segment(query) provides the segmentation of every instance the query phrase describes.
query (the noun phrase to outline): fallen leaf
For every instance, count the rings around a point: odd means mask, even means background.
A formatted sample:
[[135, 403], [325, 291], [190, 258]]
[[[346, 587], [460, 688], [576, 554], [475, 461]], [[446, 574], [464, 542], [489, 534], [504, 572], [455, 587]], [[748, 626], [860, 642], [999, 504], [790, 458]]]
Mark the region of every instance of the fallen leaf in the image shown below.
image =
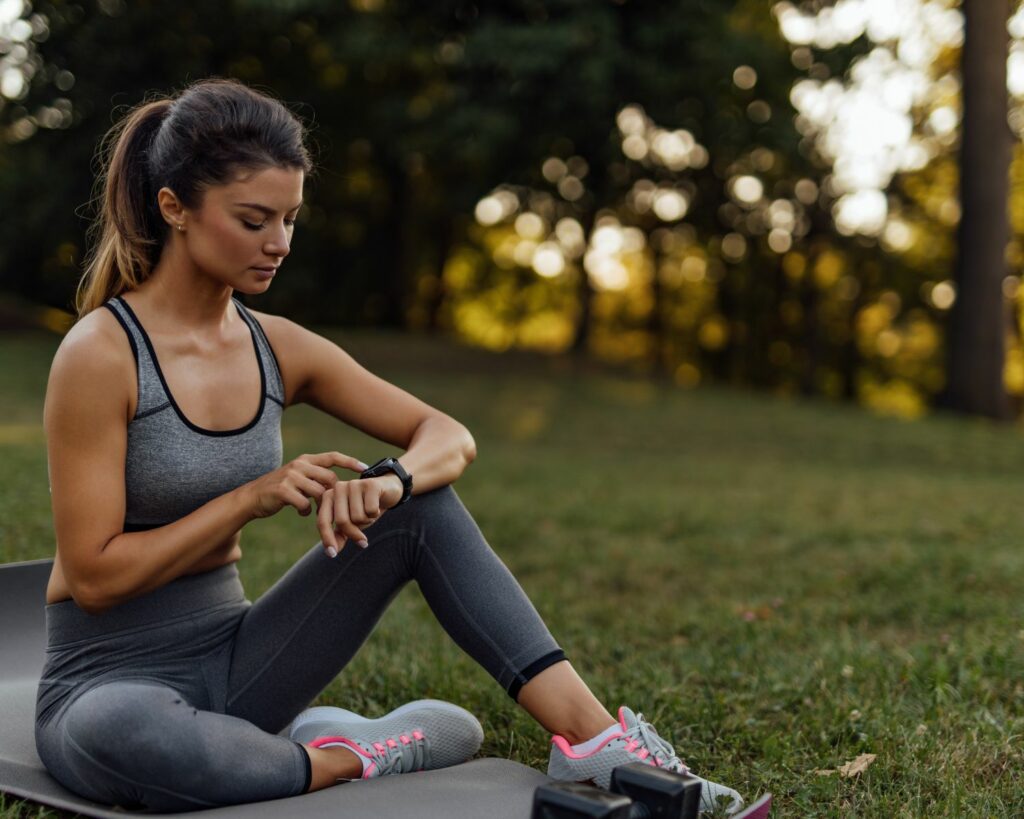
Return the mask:
[[870, 766], [876, 758], [876, 754], [864, 754], [851, 761], [843, 765], [836, 769], [815, 769], [813, 773], [820, 776], [829, 776], [838, 773], [843, 777], [849, 778], [860, 774]]
[[838, 771], [841, 776], [849, 778], [858, 775], [867, 769], [873, 762], [876, 758], [876, 754], [862, 754], [855, 759], [839, 767]]

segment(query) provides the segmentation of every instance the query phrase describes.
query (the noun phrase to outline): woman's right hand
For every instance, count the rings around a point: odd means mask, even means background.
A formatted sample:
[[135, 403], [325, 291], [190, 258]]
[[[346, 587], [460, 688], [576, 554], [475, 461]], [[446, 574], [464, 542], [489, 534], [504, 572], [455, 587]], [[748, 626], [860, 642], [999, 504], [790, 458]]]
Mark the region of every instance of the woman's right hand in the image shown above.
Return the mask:
[[303, 455], [241, 487], [247, 492], [250, 511], [255, 518], [269, 517], [288, 505], [295, 507], [300, 515], [305, 516], [311, 513], [314, 499], [318, 504], [325, 491], [334, 487], [339, 479], [330, 467], [344, 467], [359, 474], [369, 467], [356, 458], [337, 452], [327, 452]]

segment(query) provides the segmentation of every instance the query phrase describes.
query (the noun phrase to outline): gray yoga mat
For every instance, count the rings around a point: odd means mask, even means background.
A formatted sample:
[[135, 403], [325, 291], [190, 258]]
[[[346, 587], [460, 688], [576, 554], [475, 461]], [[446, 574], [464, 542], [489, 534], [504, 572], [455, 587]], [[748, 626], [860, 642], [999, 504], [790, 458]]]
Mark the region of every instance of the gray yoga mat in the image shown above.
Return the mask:
[[[194, 817], [307, 817], [416, 816], [425, 819], [528, 819], [535, 787], [551, 780], [538, 771], [509, 760], [487, 758], [446, 769], [346, 784], [296, 797], [172, 815]], [[47, 773], [35, 751], [33, 729], [36, 686], [45, 658], [45, 588], [53, 561], [41, 560], [0, 566], [0, 792], [90, 816], [123, 819], [126, 813], [85, 800], [63, 788]]]

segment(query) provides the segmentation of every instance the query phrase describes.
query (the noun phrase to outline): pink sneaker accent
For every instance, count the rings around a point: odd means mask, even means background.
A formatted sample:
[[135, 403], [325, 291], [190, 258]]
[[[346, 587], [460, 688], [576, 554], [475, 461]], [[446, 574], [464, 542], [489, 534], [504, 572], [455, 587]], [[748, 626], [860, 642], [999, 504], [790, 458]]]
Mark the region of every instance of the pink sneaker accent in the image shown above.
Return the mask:
[[[573, 759], [583, 759], [588, 758], [601, 751], [607, 744], [620, 737], [629, 728], [621, 706], [618, 712], [619, 721], [622, 731], [611, 735], [592, 751], [586, 754], [580, 754], [573, 751], [571, 744], [563, 737], [557, 734], [551, 738], [553, 743], [567, 757]], [[649, 764], [659, 767], [664, 767], [664, 761], [657, 757], [652, 756], [649, 750], [645, 748], [636, 753], [636, 749], [641, 743], [636, 739], [632, 739], [623, 747], [626, 752]]]
[[587, 754], [579, 754], [573, 751], [569, 742], [563, 737], [559, 735], [553, 736], [552, 741], [567, 757], [575, 759], [581, 759], [590, 757], [602, 750], [607, 744], [620, 737], [622, 734], [615, 734], [607, 739], [591, 752]]
[[323, 736], [316, 739], [309, 743], [310, 747], [318, 748], [335, 745], [343, 745], [354, 752], [369, 759], [372, 756], [357, 744], [344, 737]]
[[368, 764], [364, 762], [364, 771], [361, 777], [363, 779], [367, 779], [371, 777], [376, 769], [376, 764], [372, 760], [372, 756], [360, 746], [356, 743], [344, 737], [338, 737], [326, 736], [315, 739], [309, 743], [310, 746], [316, 748], [336, 746], [343, 746], [347, 749], [370, 761]]
[[558, 745], [558, 749], [567, 757], [571, 760], [585, 760], [589, 757], [593, 757], [602, 748], [618, 736], [610, 736], [589, 753], [578, 753], [574, 751], [566, 738], [562, 736], [554, 736], [550, 738], [554, 744]]

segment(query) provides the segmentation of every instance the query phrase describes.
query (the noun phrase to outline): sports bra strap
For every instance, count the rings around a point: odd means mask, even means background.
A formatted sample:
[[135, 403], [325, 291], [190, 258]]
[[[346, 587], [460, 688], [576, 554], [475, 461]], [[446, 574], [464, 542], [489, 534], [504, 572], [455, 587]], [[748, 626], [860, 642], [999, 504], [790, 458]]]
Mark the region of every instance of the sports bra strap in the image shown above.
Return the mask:
[[138, 384], [138, 399], [136, 412], [132, 420], [144, 417], [171, 407], [170, 400], [164, 389], [149, 351], [143, 331], [119, 297], [115, 297], [102, 305], [111, 311], [126, 333], [136, 361]]

